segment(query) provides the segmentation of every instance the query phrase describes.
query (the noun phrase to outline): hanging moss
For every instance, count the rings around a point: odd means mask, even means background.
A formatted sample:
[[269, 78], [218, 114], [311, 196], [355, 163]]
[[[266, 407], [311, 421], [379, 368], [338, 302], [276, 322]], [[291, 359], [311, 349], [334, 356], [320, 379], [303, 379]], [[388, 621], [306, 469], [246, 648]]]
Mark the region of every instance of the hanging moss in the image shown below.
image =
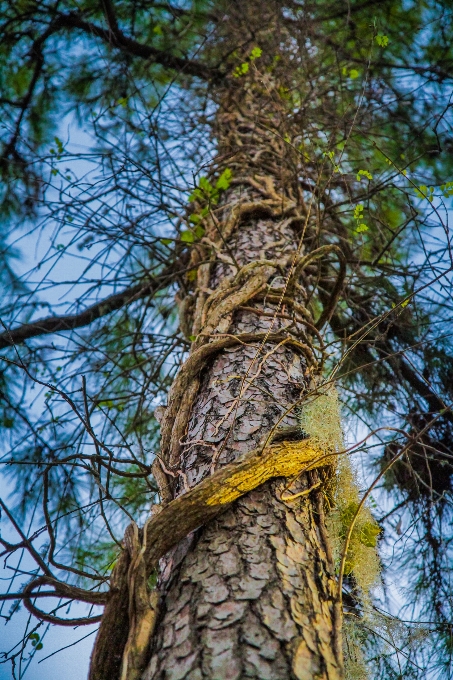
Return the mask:
[[345, 616], [343, 632], [345, 663], [345, 673], [347, 680], [369, 680], [366, 664], [363, 652], [365, 629], [362, 624], [366, 621], [373, 627], [370, 616], [371, 608], [370, 593], [372, 588], [379, 583], [380, 571], [380, 563], [378, 551], [378, 543], [380, 528], [366, 504], [359, 509], [360, 497], [356, 474], [347, 455], [342, 453], [344, 446], [340, 407], [337, 390], [330, 385], [316, 394], [304, 404], [300, 420], [301, 426], [312, 442], [326, 453], [338, 454], [334, 459], [335, 472], [326, 491], [326, 497], [331, 508], [326, 521], [331, 540], [336, 568], [339, 570], [347, 536], [352, 523], [354, 523], [344, 567], [345, 576], [350, 577], [355, 587], [355, 595], [362, 603], [362, 619]]
[[304, 431], [310, 438], [312, 442], [327, 453], [337, 453], [336, 473], [330, 493], [333, 506], [328, 519], [328, 527], [332, 542], [337, 567], [339, 567], [346, 539], [350, 526], [354, 523], [353, 529], [346, 558], [344, 573], [348, 576], [352, 576], [364, 599], [369, 599], [370, 588], [379, 581], [380, 565], [377, 547], [380, 528], [366, 504], [358, 511], [360, 501], [359, 488], [349, 458], [341, 453], [344, 447], [338, 394], [334, 386], [330, 385], [323, 390], [319, 390], [317, 394], [304, 405], [301, 415], [301, 424]]
[[366, 642], [366, 638], [363, 627], [359, 624], [355, 618], [345, 617], [343, 628], [344, 660], [345, 658], [345, 674], [346, 680], [369, 680], [369, 677], [363, 652], [363, 647]]
[[[325, 492], [331, 508], [326, 521], [331, 540], [336, 568], [339, 570], [347, 535], [352, 523], [354, 523], [344, 566], [344, 574], [352, 579], [361, 602], [365, 619], [371, 608], [370, 595], [371, 588], [378, 584], [380, 575], [380, 562], [378, 552], [378, 542], [380, 528], [366, 504], [359, 509], [360, 495], [356, 476], [348, 456], [341, 453], [344, 449], [344, 443], [338, 394], [334, 386], [329, 386], [324, 389], [320, 388], [317, 393], [304, 404], [300, 420], [301, 426], [312, 442], [326, 453], [338, 454], [334, 459], [335, 472], [328, 487]], [[364, 630], [356, 618], [345, 617], [343, 632], [345, 660], [345, 671], [347, 680], [369, 680], [362, 648], [364, 643]]]
[[379, 582], [380, 564], [377, 547], [380, 528], [367, 505], [362, 506], [358, 514], [360, 498], [356, 477], [349, 460], [345, 457], [341, 457], [338, 464], [333, 496], [334, 500], [334, 505], [328, 519], [329, 532], [333, 543], [334, 553], [337, 566], [339, 566], [344, 548], [346, 537], [353, 521], [354, 526], [350, 539], [344, 570], [345, 576], [352, 576], [363, 600], [368, 600], [371, 588]]
[[339, 400], [337, 391], [333, 385], [330, 385], [316, 393], [313, 397], [308, 399], [303, 407], [300, 419], [300, 423], [303, 430], [316, 444], [327, 453], [330, 452], [340, 452], [343, 448], [343, 434], [341, 424]]

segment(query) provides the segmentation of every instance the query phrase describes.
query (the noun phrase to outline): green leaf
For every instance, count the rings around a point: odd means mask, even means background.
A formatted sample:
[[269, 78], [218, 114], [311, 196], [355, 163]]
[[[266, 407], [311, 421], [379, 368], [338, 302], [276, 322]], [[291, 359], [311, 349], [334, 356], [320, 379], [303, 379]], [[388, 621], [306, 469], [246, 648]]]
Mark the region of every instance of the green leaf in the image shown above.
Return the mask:
[[357, 79], [359, 76], [359, 71], [355, 69], [351, 69], [349, 72], [349, 78], [352, 79]]
[[429, 187], [425, 185], [421, 185], [415, 190], [417, 195], [421, 198], [426, 199], [432, 202], [434, 193], [434, 188], [431, 186]]
[[195, 236], [193, 232], [189, 230], [183, 230], [180, 235], [180, 239], [182, 242], [189, 243], [193, 243], [195, 239]]
[[359, 539], [362, 544], [368, 547], [372, 548], [376, 547], [378, 537], [381, 531], [380, 527], [376, 524], [371, 522], [366, 522], [361, 529]]
[[453, 182], [448, 182], [440, 186], [441, 191], [443, 195], [447, 198], [453, 196]]
[[345, 534], [357, 513], [358, 507], [358, 503], [350, 502], [345, 509], [341, 512], [341, 518], [343, 529]]
[[372, 174], [369, 171], [361, 169], [362, 170], [359, 170], [356, 177], [357, 179], [357, 181], [361, 181], [362, 176], [363, 177], [365, 177], [369, 180], [372, 180], [373, 178]]
[[231, 183], [232, 176], [232, 172], [230, 168], [226, 168], [219, 177], [216, 183], [215, 188], [219, 190], [227, 190]]
[[388, 36], [380, 33], [374, 37], [377, 44], [381, 47], [385, 47], [389, 44], [389, 40]]
[[199, 224], [193, 228], [195, 229], [189, 230], [190, 229], [181, 231], [180, 236], [180, 241], [187, 243], [192, 243], [196, 240], [200, 239], [205, 233], [205, 229]]
[[98, 402], [98, 406], [101, 407], [113, 408], [114, 404], [115, 403], [111, 400], [103, 400]]
[[233, 76], [235, 77], [239, 77], [245, 74], [249, 71], [249, 62], [245, 62], [238, 66], [237, 66], [233, 72]]
[[354, 209], [354, 218], [357, 219], [361, 219], [363, 215], [363, 212], [364, 208], [363, 204], [358, 204]]
[[199, 185], [200, 189], [208, 195], [212, 194], [214, 190], [214, 188], [211, 184], [207, 178], [202, 176], [199, 181]]
[[62, 154], [64, 150], [64, 146], [61, 140], [56, 136], [54, 138], [55, 143], [57, 147], [58, 153], [60, 155]]
[[357, 226], [356, 231], [358, 233], [360, 233], [365, 232], [369, 230], [369, 228], [365, 223], [361, 223]]
[[193, 202], [196, 200], [204, 199], [203, 198], [203, 194], [200, 190], [199, 188], [195, 188], [191, 194], [189, 196], [188, 200], [189, 202]]
[[262, 49], [258, 47], [254, 47], [251, 52], [249, 57], [251, 61], [253, 61], [258, 58], [262, 55]]
[[39, 642], [36, 646], [36, 648], [35, 646], [36, 650], [41, 650], [43, 647], [43, 643]]
[[200, 239], [205, 234], [205, 230], [201, 225], [197, 225], [194, 230], [194, 234], [195, 238]]

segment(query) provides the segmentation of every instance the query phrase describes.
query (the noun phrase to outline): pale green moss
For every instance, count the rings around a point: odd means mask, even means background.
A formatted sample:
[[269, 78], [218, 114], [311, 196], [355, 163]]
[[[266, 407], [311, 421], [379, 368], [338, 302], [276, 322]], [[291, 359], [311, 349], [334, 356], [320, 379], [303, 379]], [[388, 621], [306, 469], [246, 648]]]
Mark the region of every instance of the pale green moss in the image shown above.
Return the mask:
[[302, 428], [309, 436], [311, 441], [326, 453], [338, 453], [335, 476], [330, 491], [332, 506], [328, 519], [328, 527], [332, 542], [336, 565], [339, 567], [347, 533], [352, 522], [354, 523], [345, 565], [345, 575], [352, 575], [365, 600], [369, 598], [370, 589], [379, 581], [380, 563], [377, 551], [377, 541], [380, 530], [368, 507], [364, 504], [356, 518], [360, 500], [359, 489], [355, 474], [347, 455], [341, 455], [344, 445], [338, 394], [334, 386], [330, 385], [324, 388], [320, 387], [315, 395], [307, 400], [303, 407], [300, 420]]
[[304, 403], [300, 419], [300, 423], [304, 432], [309, 435], [313, 442], [317, 444], [327, 453], [341, 451], [343, 447], [343, 434], [341, 424], [339, 399], [337, 391], [334, 386], [330, 385], [318, 392]]
[[[345, 575], [352, 576], [361, 596], [364, 612], [371, 610], [370, 594], [371, 588], [378, 584], [380, 575], [380, 563], [377, 546], [380, 529], [366, 504], [358, 511], [360, 500], [359, 488], [355, 474], [348, 456], [341, 453], [344, 449], [344, 442], [338, 394], [334, 386], [329, 385], [325, 389], [319, 388], [317, 394], [308, 399], [302, 410], [300, 422], [303, 429], [313, 443], [318, 446], [326, 453], [338, 454], [334, 459], [335, 474], [325, 494], [331, 508], [326, 521], [332, 544], [336, 568], [339, 569], [345, 545], [345, 541], [352, 522], [354, 523], [344, 568]], [[343, 631], [345, 662], [345, 672], [347, 680], [369, 680], [366, 664], [362, 651], [363, 645], [363, 628], [351, 617], [345, 616]]]
[[364, 656], [362, 651], [364, 639], [363, 630], [361, 626], [357, 624], [355, 618], [346, 616], [343, 625], [343, 638], [345, 669], [345, 676], [346, 680], [370, 680]]
[[355, 474], [348, 457], [340, 457], [337, 468], [335, 486], [333, 492], [334, 506], [328, 517], [328, 525], [337, 566], [339, 566], [344, 549], [346, 537], [353, 521], [354, 525], [350, 540], [344, 570], [345, 575], [352, 575], [359, 589], [364, 600], [368, 600], [371, 588], [379, 583], [380, 569], [380, 562], [377, 549], [377, 545], [380, 528], [366, 504], [358, 511], [360, 500], [359, 490]]

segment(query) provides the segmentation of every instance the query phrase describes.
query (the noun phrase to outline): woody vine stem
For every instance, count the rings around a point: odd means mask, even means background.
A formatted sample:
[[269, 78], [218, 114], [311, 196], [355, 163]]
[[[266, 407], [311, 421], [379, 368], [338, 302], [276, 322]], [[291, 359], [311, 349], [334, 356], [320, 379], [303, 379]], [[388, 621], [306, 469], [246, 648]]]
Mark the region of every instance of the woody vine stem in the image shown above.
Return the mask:
[[[184, 288], [179, 291], [180, 328], [191, 342], [190, 352], [171, 388], [166, 407], [160, 410], [161, 446], [152, 469], [161, 494], [161, 508], [140, 532], [133, 524], [126, 533], [124, 551], [112, 575], [110, 594], [92, 658], [90, 680], [119, 678], [130, 680], [141, 677], [147, 664], [168, 663], [149, 647], [157, 618], [162, 629], [167, 625], [146, 585], [150, 573], [169, 549], [241, 496], [276, 477], [291, 478], [282, 488], [269, 486], [270, 497], [288, 506], [290, 515], [305, 507], [307, 532], [312, 521], [318, 527], [308, 540], [321, 542], [325, 556], [323, 596], [328, 614], [323, 623], [314, 624], [315, 646], [310, 650], [303, 636], [287, 650], [295, 676], [301, 678], [308, 662], [323, 666], [328, 680], [342, 677], [341, 616], [335, 597], [333, 567], [323, 520], [322, 485], [328, 476], [316, 472], [316, 468], [331, 469], [332, 459], [302, 436], [293, 407], [316, 385], [324, 362], [324, 349], [320, 331], [333, 312], [346, 275], [344, 254], [337, 244], [317, 245], [319, 217], [313, 207], [321, 189], [313, 167], [309, 191], [300, 180], [301, 163], [306, 164], [300, 151], [301, 133], [297, 124], [292, 127], [281, 94], [281, 76], [259, 64], [258, 51], [244, 72], [233, 71], [219, 91], [215, 133], [219, 152], [212, 174], [201, 180], [192, 195], [182, 239], [192, 244], [189, 270]], [[216, 408], [215, 417], [201, 436], [196, 433], [201, 399], [208, 382], [216, 404], [219, 380], [227, 385], [236, 380], [235, 394], [226, 408]], [[261, 398], [260, 424], [243, 449], [235, 434], [237, 427], [250, 427], [242, 416], [245, 403], [255, 391]], [[309, 291], [318, 277], [329, 270], [335, 274], [327, 281], [323, 309], [314, 318]], [[280, 397], [270, 393], [275, 370], [285, 372], [288, 382]], [[245, 374], [238, 378], [234, 371], [235, 357], [248, 356]], [[314, 495], [317, 519], [306, 500]], [[219, 366], [226, 361], [226, 376], [219, 378]], [[302, 625], [295, 615], [295, 626]], [[281, 421], [282, 430], [274, 426]]]

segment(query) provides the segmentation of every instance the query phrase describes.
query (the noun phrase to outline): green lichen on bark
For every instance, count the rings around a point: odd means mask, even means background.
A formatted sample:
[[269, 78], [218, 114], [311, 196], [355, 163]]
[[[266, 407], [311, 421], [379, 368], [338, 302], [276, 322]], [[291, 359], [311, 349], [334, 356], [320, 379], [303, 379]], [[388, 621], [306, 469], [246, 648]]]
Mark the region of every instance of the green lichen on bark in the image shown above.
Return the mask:
[[314, 446], [318, 446], [326, 453], [336, 453], [336, 473], [330, 490], [333, 506], [328, 518], [328, 524], [333, 545], [336, 564], [339, 567], [349, 529], [353, 524], [344, 567], [344, 574], [348, 576], [352, 575], [363, 599], [368, 601], [371, 588], [379, 581], [380, 563], [377, 547], [380, 528], [366, 504], [359, 508], [360, 496], [358, 483], [351, 463], [344, 449], [343, 432], [341, 422], [340, 404], [337, 391], [332, 384], [313, 390], [314, 394], [304, 404], [301, 415], [301, 426]]

